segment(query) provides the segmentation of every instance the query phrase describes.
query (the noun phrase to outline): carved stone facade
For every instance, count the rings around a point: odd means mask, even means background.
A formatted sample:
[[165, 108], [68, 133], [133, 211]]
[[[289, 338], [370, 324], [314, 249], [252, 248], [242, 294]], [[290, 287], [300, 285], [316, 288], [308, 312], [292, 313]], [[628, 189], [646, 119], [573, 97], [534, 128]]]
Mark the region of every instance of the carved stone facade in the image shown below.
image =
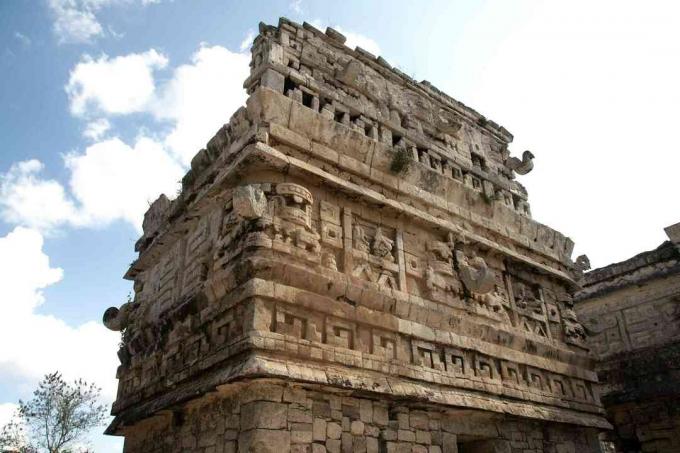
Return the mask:
[[669, 239], [656, 249], [642, 253], [628, 260], [585, 273], [583, 289], [578, 295], [576, 309], [589, 335], [589, 344], [598, 360], [597, 371], [603, 387], [602, 396], [609, 420], [615, 426], [609, 437], [620, 452], [680, 452], [680, 223], [666, 228]]
[[348, 49], [341, 34], [283, 20], [275, 27], [262, 24], [252, 50], [251, 75], [245, 82], [249, 100], [194, 158], [178, 199], [159, 198], [149, 209], [137, 248], [139, 256], [125, 275], [136, 283], [133, 302], [105, 312], [105, 325], [122, 332], [118, 395], [108, 433], [126, 436], [125, 452], [174, 451], [219, 452], [399, 452], [514, 451], [596, 452], [598, 430], [608, 428], [599, 399], [596, 374], [584, 342], [584, 331], [574, 314], [572, 297], [579, 268], [570, 258], [573, 243], [563, 235], [531, 219], [525, 190], [514, 178], [531, 170], [533, 154], [511, 159], [506, 148], [513, 137], [503, 128], [437, 90], [427, 82], [417, 82], [362, 49]]

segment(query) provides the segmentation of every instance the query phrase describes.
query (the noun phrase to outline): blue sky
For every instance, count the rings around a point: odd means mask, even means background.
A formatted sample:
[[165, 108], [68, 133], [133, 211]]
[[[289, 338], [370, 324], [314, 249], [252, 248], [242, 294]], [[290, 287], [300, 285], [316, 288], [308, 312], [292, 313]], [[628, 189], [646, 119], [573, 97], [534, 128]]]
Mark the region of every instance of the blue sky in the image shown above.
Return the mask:
[[[101, 315], [107, 307], [123, 303], [132, 287], [120, 278], [131, 261], [145, 206], [161, 192], [174, 194], [187, 162], [245, 100], [241, 84], [247, 73], [248, 47], [259, 22], [276, 23], [279, 16], [337, 28], [348, 36], [348, 42], [376, 53], [418, 80], [425, 79], [509, 129], [514, 134], [513, 155], [529, 148], [536, 156], [534, 172], [519, 179], [529, 190], [534, 218], [569, 234], [577, 243], [576, 254], [587, 253], [598, 267], [656, 246], [665, 239], [661, 228], [679, 221], [677, 175], [680, 157], [675, 134], [680, 103], [680, 10], [675, 2], [582, 1], [562, 2], [517, 1], [341, 2], [302, 1], [236, 2], [209, 0], [39, 0], [0, 2], [0, 286], [4, 288], [0, 301], [0, 424], [18, 398], [26, 398], [41, 375], [58, 367], [69, 377], [83, 376], [100, 384], [108, 402], [114, 397], [117, 335], [100, 326]], [[97, 451], [121, 451], [119, 440], [93, 436]]]

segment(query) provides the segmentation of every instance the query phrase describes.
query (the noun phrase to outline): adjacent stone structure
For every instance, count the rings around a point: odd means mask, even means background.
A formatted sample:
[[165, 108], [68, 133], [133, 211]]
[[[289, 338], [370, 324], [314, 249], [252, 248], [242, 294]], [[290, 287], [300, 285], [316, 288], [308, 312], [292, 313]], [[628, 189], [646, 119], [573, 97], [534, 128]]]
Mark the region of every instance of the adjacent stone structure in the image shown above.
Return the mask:
[[277, 27], [262, 24], [252, 49], [251, 75], [245, 82], [249, 100], [194, 158], [177, 199], [158, 198], [144, 218], [144, 234], [137, 244], [139, 256], [125, 276], [134, 281], [134, 301], [104, 313], [105, 324], [123, 333], [118, 395], [108, 433], [126, 436], [125, 452], [369, 452], [598, 452], [597, 431], [609, 427], [598, 397], [596, 373], [584, 343], [585, 334], [573, 310], [574, 277], [584, 269], [570, 260], [573, 243], [563, 235], [531, 219], [526, 191], [513, 177], [531, 171], [533, 155], [526, 151], [521, 159], [509, 157], [507, 145], [513, 138], [506, 130], [424, 82], [417, 82], [361, 48], [349, 49], [340, 33], [282, 20]]
[[577, 313], [589, 332], [589, 342], [598, 360], [598, 374], [603, 386], [603, 400], [608, 416], [615, 428], [608, 436], [620, 452], [680, 452], [680, 223], [665, 229], [670, 239], [654, 250], [642, 253], [628, 260], [591, 271], [585, 275], [582, 291], [578, 294]]

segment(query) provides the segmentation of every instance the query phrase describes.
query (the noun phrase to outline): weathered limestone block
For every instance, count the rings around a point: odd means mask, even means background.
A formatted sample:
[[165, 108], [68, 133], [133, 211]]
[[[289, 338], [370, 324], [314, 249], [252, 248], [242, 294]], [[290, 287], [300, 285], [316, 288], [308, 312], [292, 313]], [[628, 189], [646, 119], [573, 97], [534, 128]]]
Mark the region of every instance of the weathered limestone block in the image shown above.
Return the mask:
[[250, 219], [262, 217], [265, 213], [267, 209], [267, 200], [264, 193], [261, 188], [253, 185], [246, 185], [235, 188], [233, 196], [233, 210], [240, 218]]

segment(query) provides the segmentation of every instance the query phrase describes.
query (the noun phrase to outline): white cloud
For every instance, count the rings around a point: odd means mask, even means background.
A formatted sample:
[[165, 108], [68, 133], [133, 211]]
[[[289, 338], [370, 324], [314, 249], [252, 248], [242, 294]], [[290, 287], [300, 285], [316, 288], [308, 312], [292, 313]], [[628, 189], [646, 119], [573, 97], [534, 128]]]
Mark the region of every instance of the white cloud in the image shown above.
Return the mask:
[[331, 28], [333, 28], [341, 33], [346, 36], [347, 40], [345, 44], [346, 45], [351, 48], [360, 47], [365, 50], [366, 50], [374, 55], [379, 56], [381, 52], [380, 47], [377, 42], [370, 38], [362, 34], [351, 31], [346, 30], [339, 26], [335, 26]]
[[[15, 391], [19, 393], [29, 392], [46, 373], [60, 371], [67, 380], [82, 378], [102, 388], [102, 403], [110, 405], [115, 398], [117, 383], [115, 378], [117, 363], [115, 358], [120, 338], [117, 333], [109, 331], [99, 322], [92, 321], [73, 327], [56, 317], [36, 313], [35, 308], [44, 302], [43, 289], [60, 281], [64, 275], [61, 269], [50, 265], [49, 258], [43, 251], [43, 238], [38, 231], [17, 226], [13, 231], [0, 239], [0, 285], [3, 289], [3, 296], [0, 300], [0, 377], [22, 383]], [[14, 401], [0, 402], [0, 428], [11, 419], [17, 407]], [[120, 440], [96, 439], [97, 451], [120, 451]]]
[[[88, 43], [106, 34], [97, 14], [104, 8], [120, 5], [133, 5], [138, 3], [144, 6], [161, 2], [159, 0], [48, 0], [48, 5], [53, 17], [53, 31], [60, 44]], [[109, 27], [107, 27], [111, 35], [116, 37], [116, 33]]]
[[152, 113], [157, 120], [171, 122], [172, 128], [164, 140], [166, 147], [186, 166], [198, 151], [230, 117], [237, 108], [245, 102], [246, 94], [242, 84], [249, 74], [249, 56], [244, 53], [235, 53], [223, 47], [202, 45], [193, 55], [190, 64], [181, 65], [174, 70], [171, 78], [161, 87], [157, 89], [153, 71], [166, 67], [169, 59], [153, 49], [141, 54], [132, 54], [111, 58], [103, 56], [96, 60], [86, 56], [72, 71], [66, 90], [68, 94], [72, 113], [77, 116], [125, 114], [135, 112]]
[[[62, 268], [50, 268], [49, 259], [42, 251], [43, 238], [37, 231], [17, 226], [12, 232], [0, 239], [0, 285], [5, 293], [0, 304], [2, 315], [0, 319], [23, 318], [44, 302], [42, 289], [61, 280], [63, 276]], [[4, 343], [7, 348], [11, 342]]]
[[54, 180], [41, 178], [40, 174], [44, 167], [42, 163], [36, 160], [29, 160], [14, 164], [5, 175], [0, 175], [0, 217], [8, 223], [25, 225], [43, 230], [49, 230], [65, 222], [79, 223], [79, 216], [74, 205], [68, 198], [62, 185]]
[[93, 141], [98, 141], [111, 129], [111, 125], [109, 121], [105, 118], [99, 118], [99, 119], [89, 122], [83, 132], [83, 136]]
[[[377, 56], [381, 55], [381, 50], [379, 44], [374, 40], [360, 33], [345, 29], [341, 26], [336, 24], [330, 27], [344, 35], [347, 39], [345, 43], [346, 46], [353, 49], [359, 47]], [[323, 31], [326, 29], [326, 25], [319, 19], [315, 19], [310, 22], [315, 28]]]
[[5, 175], [0, 175], [0, 218], [8, 223], [28, 226], [47, 233], [62, 226], [83, 227], [95, 227], [119, 220], [127, 221], [140, 231], [143, 215], [150, 203], [163, 193], [173, 196], [179, 187], [178, 183], [185, 171], [164, 149], [162, 144], [146, 137], [141, 137], [131, 147], [116, 137], [90, 145], [83, 153], [72, 153], [65, 156], [65, 164], [70, 172], [69, 194], [59, 181], [40, 178], [43, 164], [36, 160], [25, 161], [13, 165]]
[[110, 114], [125, 114], [144, 110], [153, 96], [155, 91], [154, 71], [165, 67], [168, 62], [167, 57], [153, 49], [140, 54], [133, 53], [128, 55], [113, 58], [103, 55], [96, 60], [86, 54], [71, 72], [69, 81], [65, 88], [70, 100], [70, 109], [74, 115], [83, 116], [92, 111]]
[[140, 231], [143, 215], [153, 201], [163, 192], [173, 197], [179, 187], [178, 183], [185, 171], [166, 153], [161, 144], [147, 137], [140, 137], [132, 147], [117, 138], [111, 139], [91, 145], [81, 154], [71, 154], [66, 157], [66, 165], [71, 173], [69, 185], [71, 193], [78, 202], [80, 214], [89, 225], [104, 224], [119, 219], [125, 220], [133, 225]]
[[[59, 370], [69, 379], [82, 377], [101, 386], [108, 402], [115, 396], [115, 357], [119, 335], [109, 331], [98, 322], [89, 322], [73, 328], [57, 317], [35, 313], [36, 307], [44, 302], [43, 289], [60, 281], [64, 272], [59, 268], [51, 267], [48, 256], [42, 250], [43, 238], [37, 231], [17, 226], [13, 231], [0, 239], [0, 285], [3, 289], [3, 296], [0, 300], [0, 367], [3, 375], [10, 375], [23, 381], [35, 382], [48, 372]], [[3, 406], [4, 412], [9, 406]]]
[[95, 8], [89, 7], [75, 0], [49, 0], [49, 6], [54, 17], [53, 30], [60, 44], [67, 43], [83, 43], [88, 41], [103, 34], [103, 30], [94, 13]]
[[[220, 46], [201, 46], [193, 56], [191, 63], [177, 67], [170, 78], [160, 89], [156, 88], [153, 70], [167, 65], [167, 58], [152, 49], [147, 52], [111, 58], [103, 56], [97, 60], [87, 58], [76, 65], [66, 88], [73, 114], [87, 118], [95, 114], [102, 115], [86, 125], [83, 135], [95, 142], [81, 152], [72, 152], [65, 156], [65, 165], [70, 173], [67, 192], [64, 183], [41, 177], [43, 166], [37, 159], [16, 164], [4, 175], [0, 174], [0, 219], [12, 224], [24, 225], [49, 233], [62, 226], [81, 227], [96, 227], [120, 220], [130, 223], [140, 231], [143, 215], [149, 204], [163, 192], [172, 197], [179, 188], [179, 182], [192, 158], [246, 99], [242, 84], [249, 72], [249, 57], [245, 54], [232, 52]], [[160, 138], [139, 137], [131, 146], [117, 137], [103, 139], [112, 127], [106, 115], [123, 114], [132, 112], [147, 112], [159, 121], [171, 123], [170, 133]]]
[[235, 53], [221, 46], [201, 46], [193, 56], [191, 64], [181, 65], [175, 70], [171, 79], [162, 89], [153, 105], [152, 110], [156, 117], [174, 122], [174, 127], [165, 139], [165, 143], [169, 150], [174, 153], [184, 165], [188, 165], [191, 159], [232, 115], [238, 107], [245, 103], [246, 95], [242, 85], [249, 73], [249, 56], [242, 53]]

